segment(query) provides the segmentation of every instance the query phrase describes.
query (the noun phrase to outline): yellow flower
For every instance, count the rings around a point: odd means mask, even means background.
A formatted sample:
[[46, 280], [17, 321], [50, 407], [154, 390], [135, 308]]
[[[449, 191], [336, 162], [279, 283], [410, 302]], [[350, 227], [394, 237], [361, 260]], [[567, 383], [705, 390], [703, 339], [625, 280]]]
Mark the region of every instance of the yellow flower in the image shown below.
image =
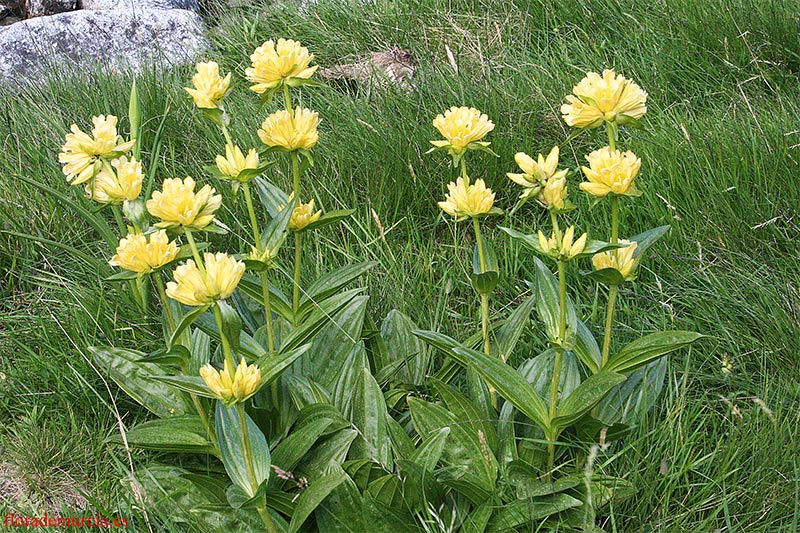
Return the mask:
[[562, 261], [567, 261], [572, 259], [583, 252], [588, 238], [585, 232], [574, 242], [574, 226], [570, 226], [564, 233], [560, 242], [554, 233], [549, 240], [540, 230], [538, 233], [539, 244], [545, 254], [555, 259]]
[[222, 401], [228, 406], [242, 402], [257, 392], [261, 383], [261, 374], [258, 365], [248, 365], [243, 357], [240, 363], [234, 372], [227, 360], [224, 363], [224, 368], [218, 371], [212, 365], [207, 364], [200, 368], [199, 373], [210, 390]]
[[[303, 229], [311, 223], [319, 219], [322, 213], [321, 210], [314, 212], [315, 204], [313, 198], [307, 203], [300, 203], [293, 209], [289, 223], [289, 227], [291, 230], [298, 231]], [[291, 195], [289, 199], [291, 201], [292, 197]]]
[[495, 195], [491, 190], [486, 187], [483, 179], [478, 179], [473, 185], [469, 185], [469, 181], [459, 177], [455, 183], [452, 182], [448, 184], [448, 192], [444, 202], [438, 202], [439, 207], [448, 214], [457, 218], [468, 217], [474, 217], [489, 213], [492, 208]]
[[614, 70], [606, 69], [601, 75], [591, 72], [573, 88], [573, 95], [566, 96], [567, 104], [562, 105], [561, 112], [566, 123], [577, 128], [596, 128], [604, 122], [615, 122], [620, 115], [637, 119], [645, 114], [647, 93], [642, 90], [637, 84], [621, 75], [615, 75]]
[[566, 205], [567, 190], [566, 181], [566, 171], [559, 176], [553, 176], [548, 180], [538, 197], [539, 201], [546, 207], [558, 210], [564, 209]]
[[123, 142], [116, 129], [117, 117], [110, 115], [92, 116], [93, 128], [90, 136], [80, 130], [76, 124], [72, 124], [70, 133], [65, 136], [65, 143], [59, 156], [59, 162], [63, 164], [63, 172], [71, 185], [77, 185], [87, 182], [96, 174], [99, 169], [98, 160], [113, 155], [127, 152], [134, 146], [134, 141]]
[[250, 149], [246, 157], [238, 146], [234, 146], [232, 151], [230, 145], [226, 145], [226, 156], [216, 155], [216, 163], [218, 168], [222, 175], [234, 179], [236, 179], [243, 170], [248, 169], [256, 169], [259, 165], [259, 157], [256, 149]]
[[635, 179], [641, 166], [641, 160], [631, 151], [623, 153], [618, 150], [611, 151], [609, 147], [605, 147], [592, 152], [586, 156], [590, 166], [581, 168], [588, 181], [580, 184], [580, 189], [594, 196], [603, 197], [611, 193], [619, 195], [637, 196], [641, 194], [634, 184]]
[[523, 200], [535, 195], [540, 203], [546, 207], [559, 210], [565, 208], [567, 195], [566, 180], [568, 169], [558, 170], [559, 154], [559, 146], [553, 146], [546, 159], [542, 154], [538, 154], [538, 161], [524, 153], [520, 152], [515, 155], [515, 160], [523, 173], [506, 173], [511, 180], [525, 188], [519, 197]]
[[296, 107], [292, 116], [285, 110], [276, 111], [265, 119], [258, 134], [263, 143], [271, 147], [281, 147], [287, 150], [312, 149], [318, 141], [317, 125], [319, 120], [318, 113], [304, 108]]
[[162, 191], [154, 191], [151, 199], [146, 202], [147, 209], [153, 216], [163, 219], [155, 226], [165, 228], [181, 226], [193, 229], [201, 229], [208, 225], [214, 218], [214, 214], [221, 204], [221, 195], [214, 195], [215, 190], [207, 183], [196, 194], [194, 190], [195, 182], [191, 177], [187, 177], [183, 180], [176, 178], [163, 180]]
[[192, 96], [196, 106], [202, 108], [217, 108], [222, 99], [227, 91], [231, 81], [232, 74], [228, 73], [223, 79], [219, 74], [219, 65], [215, 62], [211, 61], [206, 63], [196, 63], [197, 73], [193, 76], [192, 81], [194, 88], [184, 88]]
[[197, 266], [193, 260], [189, 260], [179, 265], [174, 272], [174, 281], [168, 282], [166, 292], [168, 296], [186, 305], [193, 306], [199, 306], [212, 303], [218, 300], [223, 300], [231, 296], [242, 276], [245, 270], [245, 264], [224, 253], [204, 253], [204, 274]]
[[136, 199], [140, 193], [143, 178], [141, 164], [133, 158], [129, 160], [124, 156], [110, 162], [112, 168], [104, 167], [97, 174], [94, 180], [84, 184], [87, 197], [104, 204], [118, 204]]
[[301, 46], [297, 41], [280, 38], [276, 47], [273, 40], [269, 40], [256, 49], [251, 56], [252, 66], [245, 71], [247, 79], [255, 84], [250, 89], [259, 94], [278, 87], [288, 80], [293, 79], [309, 79], [319, 66], [308, 66], [314, 58], [314, 54], [309, 54], [307, 48]]
[[595, 270], [601, 270], [607, 268], [613, 268], [620, 272], [620, 273], [625, 280], [630, 279], [636, 265], [636, 261], [633, 256], [637, 246], [637, 242], [632, 242], [620, 239], [619, 244], [627, 244], [629, 246], [595, 254], [592, 259]]
[[131, 234], [120, 240], [116, 253], [108, 263], [113, 266], [118, 266], [128, 270], [142, 274], [148, 273], [172, 261], [177, 257], [179, 250], [174, 241], [170, 241], [165, 230], [159, 230], [147, 236], [140, 234]]
[[460, 155], [469, 149], [479, 147], [488, 147], [490, 143], [486, 142], [479, 142], [483, 137], [494, 129], [494, 125], [488, 117], [476, 109], [465, 107], [451, 107], [450, 109], [439, 115], [434, 119], [433, 124], [447, 140], [429, 141], [437, 148], [446, 148], [451, 155]]

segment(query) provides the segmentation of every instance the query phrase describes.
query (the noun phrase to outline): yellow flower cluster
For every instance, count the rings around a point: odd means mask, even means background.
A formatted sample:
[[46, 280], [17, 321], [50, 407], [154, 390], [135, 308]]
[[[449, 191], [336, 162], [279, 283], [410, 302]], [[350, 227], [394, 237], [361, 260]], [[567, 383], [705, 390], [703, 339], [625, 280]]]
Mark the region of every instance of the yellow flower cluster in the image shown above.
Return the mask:
[[564, 233], [560, 241], [555, 233], [548, 239], [540, 230], [538, 233], [539, 244], [543, 252], [549, 256], [560, 261], [567, 261], [572, 259], [583, 252], [585, 248], [587, 240], [587, 233], [583, 233], [577, 240], [574, 240], [574, 234], [575, 230], [574, 226], [570, 226]]
[[160, 267], [171, 262], [177, 257], [179, 250], [174, 241], [170, 241], [165, 230], [159, 230], [147, 236], [134, 233], [120, 240], [116, 253], [108, 263], [113, 266], [118, 266], [128, 270], [142, 274], [147, 274]]
[[319, 137], [317, 127], [319, 120], [318, 113], [304, 108], [296, 107], [292, 114], [285, 110], [280, 110], [273, 113], [265, 119], [257, 133], [262, 142], [266, 145], [272, 147], [279, 147], [289, 150], [305, 149], [310, 150], [316, 145]]
[[474, 184], [470, 185], [468, 180], [459, 177], [455, 183], [452, 182], [448, 184], [448, 193], [444, 201], [438, 203], [439, 207], [448, 214], [458, 219], [466, 217], [475, 217], [487, 214], [492, 210], [495, 195], [491, 190], [486, 187], [484, 180], [480, 179], [476, 180]]
[[601, 270], [607, 268], [612, 268], [617, 270], [625, 280], [631, 279], [635, 269], [636, 261], [633, 256], [638, 243], [620, 239], [619, 244], [628, 244], [628, 246], [596, 254], [592, 258], [593, 265], [596, 270]]
[[[322, 210], [314, 212], [315, 204], [314, 200], [312, 199], [307, 203], [300, 203], [293, 209], [289, 223], [289, 229], [296, 231], [300, 231], [313, 222], [319, 219], [322, 213]], [[291, 202], [293, 194], [289, 198]]]
[[586, 158], [590, 166], [581, 168], [588, 181], [580, 184], [580, 189], [594, 196], [603, 197], [609, 194], [636, 196], [641, 194], [635, 186], [634, 181], [641, 166], [641, 161], [634, 153], [629, 151], [623, 153], [618, 150], [612, 151], [608, 146], [589, 153]]
[[273, 40], [269, 40], [257, 48], [250, 57], [253, 65], [245, 71], [248, 81], [253, 82], [251, 90], [259, 94], [278, 87], [284, 83], [291, 83], [291, 79], [309, 79], [319, 67], [309, 65], [314, 58], [314, 54], [309, 54], [307, 48], [301, 46], [297, 41], [280, 38], [277, 43], [277, 47]]
[[175, 280], [168, 282], [166, 292], [168, 296], [188, 306], [201, 306], [229, 298], [238, 284], [245, 271], [245, 264], [224, 253], [204, 253], [204, 269], [200, 270], [193, 260], [189, 260], [177, 267], [173, 275]]
[[219, 65], [215, 62], [211, 61], [206, 63], [196, 63], [197, 73], [193, 76], [192, 81], [195, 88], [184, 88], [192, 97], [196, 106], [200, 108], [217, 108], [227, 91], [231, 81], [232, 74], [228, 73], [224, 78], [219, 75]]
[[166, 179], [162, 185], [162, 191], [154, 191], [151, 198], [146, 202], [146, 206], [151, 215], [163, 219], [155, 225], [162, 228], [185, 227], [191, 229], [201, 229], [208, 225], [214, 218], [214, 214], [221, 204], [221, 195], [214, 195], [214, 189], [206, 183], [198, 192], [194, 192], [195, 183], [192, 177], [187, 177], [183, 180], [178, 178]]
[[132, 158], [128, 160], [125, 156], [110, 161], [111, 169], [105, 164], [96, 175], [95, 179], [85, 184], [86, 196], [102, 204], [120, 204], [126, 201], [136, 200], [141, 192], [143, 177], [141, 163]]
[[92, 117], [93, 127], [91, 131], [91, 136], [80, 130], [76, 124], [71, 124], [71, 133], [66, 135], [62, 151], [59, 155], [59, 162], [63, 164], [63, 172], [71, 185], [77, 185], [85, 183], [95, 176], [100, 169], [100, 159], [109, 159], [131, 150], [135, 143], [134, 141], [123, 142], [121, 137], [117, 133], [117, 117], [112, 115], [101, 115]]
[[246, 157], [238, 146], [234, 146], [232, 150], [230, 145], [226, 145], [226, 156], [216, 155], [216, 164], [221, 174], [228, 178], [236, 180], [242, 171], [248, 169], [256, 169], [259, 165], [259, 157], [256, 149], [250, 149]]
[[573, 95], [567, 95], [566, 100], [570, 103], [562, 105], [561, 110], [563, 118], [568, 125], [584, 129], [599, 127], [603, 122], [616, 122], [621, 116], [637, 119], [643, 116], [647, 110], [646, 105], [647, 94], [635, 83], [621, 75], [616, 75], [613, 70], [607, 69], [601, 75], [591, 72], [573, 88]]
[[242, 402], [257, 392], [260, 387], [261, 379], [260, 368], [256, 365], [248, 365], [243, 357], [234, 372], [226, 359], [223, 369], [218, 371], [212, 365], [207, 364], [200, 368], [199, 373], [210, 390], [227, 406]]
[[566, 177], [568, 172], [566, 169], [558, 170], [559, 154], [559, 147], [554, 145], [546, 159], [539, 153], [537, 161], [521, 151], [515, 155], [515, 161], [524, 173], [506, 173], [510, 179], [525, 188], [519, 197], [524, 200], [534, 195], [542, 205], [548, 208], [559, 210], [565, 208], [567, 194]]
[[473, 108], [463, 107], [452, 107], [443, 114], [438, 115], [432, 123], [447, 140], [430, 141], [436, 148], [447, 149], [450, 154], [455, 156], [463, 154], [468, 149], [480, 147], [488, 147], [490, 143], [480, 141], [483, 137], [494, 129], [494, 125], [488, 116]]

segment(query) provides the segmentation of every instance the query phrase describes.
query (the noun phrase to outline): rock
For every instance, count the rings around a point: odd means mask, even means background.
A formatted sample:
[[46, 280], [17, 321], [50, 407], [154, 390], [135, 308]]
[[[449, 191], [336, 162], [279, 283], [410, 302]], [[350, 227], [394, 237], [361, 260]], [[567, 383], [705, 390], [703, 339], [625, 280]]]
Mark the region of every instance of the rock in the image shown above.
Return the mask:
[[138, 72], [147, 66], [155, 64], [168, 66], [195, 62], [211, 46], [204, 36], [201, 18], [191, 11], [178, 10], [139, 9], [135, 12], [119, 10], [90, 11], [83, 10], [26, 20], [6, 27], [0, 33], [0, 85], [12, 87], [22, 85], [29, 79], [34, 84], [43, 74], [85, 70], [90, 72], [98, 68], [112, 72], [120, 70]]
[[199, 4], [198, 0], [80, 0], [80, 9], [93, 10], [124, 9], [131, 9], [135, 10], [143, 8], [164, 9], [181, 9], [199, 11]]
[[405, 89], [410, 89], [415, 71], [415, 62], [412, 55], [402, 48], [395, 46], [383, 52], [372, 52], [369, 58], [352, 63], [343, 64], [320, 70], [320, 76], [329, 80], [351, 80], [366, 83], [376, 82], [382, 86], [387, 86], [387, 80]]
[[31, 18], [56, 14], [76, 10], [77, 0], [24, 0], [22, 3], [25, 18]]

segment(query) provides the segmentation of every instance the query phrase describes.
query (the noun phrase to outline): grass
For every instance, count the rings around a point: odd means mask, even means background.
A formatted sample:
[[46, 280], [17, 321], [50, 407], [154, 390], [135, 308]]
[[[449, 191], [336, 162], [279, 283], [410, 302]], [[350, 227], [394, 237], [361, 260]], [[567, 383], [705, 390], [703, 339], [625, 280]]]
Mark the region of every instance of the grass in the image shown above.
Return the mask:
[[[621, 295], [616, 343], [661, 328], [692, 329], [709, 336], [689, 353], [673, 357], [664, 397], [609, 464], [597, 463], [609, 472], [629, 472], [638, 495], [614, 508], [603, 527], [608, 531], [797, 531], [800, 517], [797, 447], [800, 403], [798, 301], [798, 136], [800, 50], [799, 11], [789, 3], [750, 0], [576, 1], [379, 1], [365, 5], [325, 1], [303, 12], [293, 5], [254, 5], [215, 13], [210, 31], [222, 69], [242, 74], [253, 48], [278, 35], [298, 39], [327, 67], [396, 44], [413, 52], [418, 65], [415, 91], [371, 90], [303, 92], [302, 104], [320, 110], [323, 131], [309, 189], [324, 208], [355, 207], [356, 215], [343, 226], [323, 231], [308, 254], [307, 277], [351, 261], [376, 258], [381, 265], [367, 277], [374, 317], [399, 308], [420, 324], [463, 337], [479, 324], [471, 288], [463, 281], [470, 244], [465, 227], [452, 227], [435, 207], [453, 174], [444, 156], [423, 154], [435, 133], [430, 120], [451, 105], [471, 105], [490, 115], [497, 127], [490, 137], [499, 159], [480, 154], [469, 161], [472, 176], [486, 179], [501, 205], [510, 206], [518, 192], [506, 178], [515, 152], [544, 153], [569, 135], [557, 112], [563, 97], [586, 71], [612, 67], [637, 81], [649, 94], [645, 130], [624, 133], [622, 143], [642, 157], [641, 198], [623, 203], [622, 233], [631, 235], [657, 225], [672, 224], [670, 236], [653, 251], [639, 280]], [[18, 178], [44, 183], [80, 202], [78, 191], [68, 191], [55, 158], [70, 123], [86, 126], [92, 114], [125, 114], [130, 78], [105, 76], [89, 84], [66, 75], [59, 81], [4, 98], [0, 119], [0, 371], [1, 444], [24, 475], [29, 492], [54, 501], [62, 484], [40, 480], [72, 479], [95, 508], [136, 514], [131, 497], [117, 481], [128, 458], [102, 441], [117, 428], [116, 412], [129, 424], [144, 416], [118, 389], [108, 388], [83, 355], [85, 345], [108, 344], [145, 349], [152, 345], [159, 318], [140, 316], [115, 286], [102, 282], [109, 253], [97, 234], [68, 207]], [[162, 74], [148, 73], [138, 80], [146, 117], [144, 144], [151, 147], [165, 111], [157, 180], [189, 174], [204, 180], [203, 168], [224, 145], [212, 126], [202, 121], [182, 89], [192, 75], [187, 69]], [[497, 313], [521, 294], [530, 270], [528, 253], [506, 242], [501, 257], [504, 279], [491, 307]], [[242, 79], [229, 101], [234, 139], [257, 147], [256, 129], [263, 115]], [[577, 177], [569, 185], [581, 208], [573, 219], [584, 229], [608, 228], [607, 211], [577, 194]], [[601, 139], [589, 133], [562, 147], [562, 162], [574, 169]], [[505, 223], [529, 231], [544, 221], [540, 211], [527, 207]], [[575, 294], [586, 316], [592, 315], [593, 291]], [[20, 513], [38, 511], [41, 502], [4, 503]], [[272, 179], [286, 186], [286, 168], [277, 166]], [[534, 351], [544, 345], [535, 331], [526, 344]], [[234, 229], [239, 224], [228, 207], [221, 218]], [[732, 374], [722, 373], [723, 355], [734, 363]], [[444, 44], [452, 50], [459, 72], [451, 69]], [[155, 512], [154, 523], [170, 524], [168, 514]], [[487, 234], [501, 241], [491, 222]], [[382, 239], [372, 211], [385, 231]]]

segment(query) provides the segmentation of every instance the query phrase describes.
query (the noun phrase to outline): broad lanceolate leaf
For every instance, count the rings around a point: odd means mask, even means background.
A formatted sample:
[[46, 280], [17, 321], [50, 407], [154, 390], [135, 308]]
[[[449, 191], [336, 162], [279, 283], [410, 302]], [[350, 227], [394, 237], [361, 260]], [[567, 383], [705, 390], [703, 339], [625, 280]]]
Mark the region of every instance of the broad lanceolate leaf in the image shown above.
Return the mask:
[[210, 305], [203, 305], [205, 306], [198, 307], [183, 316], [180, 322], [176, 327], [169, 340], [168, 346], [171, 347], [177, 342], [183, 332], [204, 313], [209, 309]]
[[297, 501], [297, 505], [293, 514], [289, 528], [289, 533], [296, 533], [308, 517], [334, 489], [344, 482], [348, 475], [342, 470], [337, 471], [312, 481], [310, 485], [301, 493]]
[[[364, 289], [352, 289], [333, 296], [321, 303], [312, 311], [294, 331], [281, 341], [280, 351], [288, 351], [308, 342], [314, 337], [317, 342], [317, 334], [324, 326], [336, 324], [335, 317], [342, 309], [354, 304], [363, 305], [366, 301], [366, 297], [357, 297]], [[355, 339], [351, 342], [356, 342], [360, 339]], [[332, 348], [330, 344], [325, 348]]]
[[620, 350], [610, 358], [603, 370], [607, 370], [612, 372], [627, 373], [647, 364], [661, 356], [689, 345], [704, 336], [695, 332], [683, 331], [663, 331], [652, 333], [634, 341]]
[[441, 428], [449, 427], [451, 432], [443, 452], [443, 462], [446, 468], [440, 473], [440, 481], [461, 482], [465, 489], [463, 493], [476, 504], [481, 502], [494, 491], [498, 470], [497, 462], [488, 445], [482, 443], [478, 432], [464, 425], [450, 412], [438, 405], [414, 398], [409, 398], [408, 401], [414, 426], [423, 441], [433, 438], [439, 438]]
[[450, 427], [446, 426], [436, 431], [432, 436], [428, 436], [420, 447], [416, 448], [412, 454], [408, 456], [408, 459], [414, 461], [427, 470], [431, 471], [435, 470], [445, 448], [448, 436], [451, 432]]
[[[287, 320], [292, 320], [294, 316], [291, 302], [289, 300], [280, 289], [276, 287], [274, 283], [269, 283], [270, 301], [271, 310]], [[246, 274], [240, 281], [238, 287], [243, 292], [258, 302], [263, 304], [264, 300], [262, 284], [260, 280], [252, 276]]]
[[197, 376], [175, 375], [165, 375], [163, 376], [153, 376], [152, 379], [159, 382], [167, 384], [179, 390], [202, 397], [213, 398], [217, 398], [207, 386], [201, 377]]
[[628, 375], [626, 381], [614, 388], [609, 393], [597, 406], [596, 417], [607, 426], [618, 424], [632, 425], [636, 423], [655, 403], [664, 385], [665, 376], [667, 367], [667, 359], [662, 357]]
[[350, 420], [359, 430], [359, 435], [352, 444], [350, 452], [351, 458], [372, 459], [385, 467], [390, 472], [393, 468], [393, 464], [391, 440], [387, 426], [388, 413], [380, 387], [367, 368], [363, 368], [355, 388], [352, 392], [353, 398], [350, 404]]
[[487, 418], [482, 411], [465, 396], [451, 386], [436, 380], [431, 380], [430, 382], [444, 403], [446, 408], [462, 423], [470, 428], [470, 430], [476, 433], [479, 431], [483, 434], [483, 438], [493, 453], [497, 451], [497, 436], [495, 428], [496, 419], [496, 415], [492, 418]]
[[424, 343], [411, 332], [418, 328], [411, 319], [397, 310], [391, 310], [382, 323], [380, 334], [384, 341], [389, 362], [402, 361], [395, 373], [400, 375], [400, 380], [406, 383], [417, 385], [423, 384], [430, 364], [430, 355]]
[[494, 512], [486, 530], [487, 533], [497, 533], [514, 530], [521, 526], [544, 519], [565, 510], [582, 505], [581, 501], [571, 496], [562, 493], [544, 497], [525, 500], [514, 500]]
[[254, 496], [258, 487], [269, 478], [271, 463], [270, 451], [265, 436], [248, 415], [244, 413], [245, 426], [249, 439], [255, 479], [251, 481], [245, 457], [243, 430], [236, 407], [227, 408], [218, 400], [215, 414], [216, 430], [222, 460], [226, 470], [232, 481], [240, 487], [250, 497]]
[[531, 296], [518, 306], [511, 314], [506, 321], [496, 332], [496, 338], [494, 346], [495, 351], [504, 362], [508, 360], [524, 330], [530, 320], [530, 316], [536, 303], [536, 298]]
[[288, 227], [292, 212], [297, 203], [297, 199], [293, 199], [291, 202], [287, 202], [286, 207], [274, 216], [262, 231], [261, 236], [260, 251], [268, 251], [268, 260], [276, 257], [281, 246], [285, 240], [289, 232]]
[[633, 257], [636, 259], [663, 236], [672, 228], [668, 225], [664, 225], [644, 232], [630, 238], [629, 240], [637, 243], [637, 247], [634, 251]]
[[186, 397], [178, 393], [162, 383], [157, 382], [152, 378], [168, 375], [163, 369], [154, 363], [138, 362], [145, 355], [141, 352], [111, 347], [89, 347], [88, 349], [97, 363], [107, 370], [109, 377], [123, 390], [141, 405], [160, 417], [165, 418], [194, 412], [194, 408]]
[[[164, 452], [178, 452], [212, 454], [216, 455], [216, 449], [210, 441], [206, 429], [198, 415], [183, 415], [164, 419], [152, 420], [140, 424], [126, 432], [125, 442], [133, 447]], [[121, 435], [114, 434], [107, 440], [117, 444], [124, 444]]]
[[348, 475], [321, 503], [317, 508], [315, 514], [318, 531], [334, 533], [362, 533], [370, 529], [365, 526], [362, 507], [363, 501], [361, 494], [352, 479]]
[[455, 347], [452, 351], [456, 359], [463, 364], [469, 365], [482, 376], [485, 381], [493, 386], [503, 398], [510, 402], [520, 411], [526, 415], [534, 422], [543, 429], [549, 428], [548, 410], [545, 403], [527, 382], [511, 367], [492, 357], [477, 351], [461, 347]]
[[312, 347], [310, 343], [293, 350], [264, 356], [255, 363], [259, 366], [261, 373], [261, 386], [265, 386], [270, 384], [276, 379], [290, 366], [300, 357]]
[[589, 377], [583, 382], [567, 397], [560, 402], [557, 409], [557, 415], [553, 423], [561, 429], [568, 427], [589, 411], [608, 394], [610, 390], [626, 379], [623, 375], [604, 370]]
[[533, 260], [536, 267], [536, 280], [537, 310], [540, 318], [544, 323], [550, 341], [555, 344], [559, 344], [566, 350], [572, 350], [575, 344], [577, 318], [574, 307], [568, 295], [566, 299], [566, 330], [565, 339], [559, 339], [560, 304], [559, 297], [559, 289], [555, 277], [542, 261], [534, 257]]
[[288, 195], [279, 188], [274, 185], [264, 177], [256, 177], [253, 181], [256, 187], [260, 200], [272, 219], [279, 214], [280, 210], [288, 204]]
[[576, 342], [574, 347], [573, 352], [587, 368], [591, 373], [595, 373], [599, 371], [600, 363], [601, 365], [602, 355], [599, 346], [597, 342], [588, 328], [582, 320], [578, 319], [576, 322], [577, 330]]
[[361, 263], [346, 266], [322, 275], [306, 288], [300, 299], [300, 310], [303, 315], [308, 314], [311, 310], [322, 302], [336, 293], [374, 267], [377, 263], [373, 261], [369, 261]]
[[324, 213], [320, 218], [306, 226], [302, 231], [308, 231], [322, 228], [342, 220], [352, 215], [356, 211], [352, 209], [345, 210], [334, 210]]

